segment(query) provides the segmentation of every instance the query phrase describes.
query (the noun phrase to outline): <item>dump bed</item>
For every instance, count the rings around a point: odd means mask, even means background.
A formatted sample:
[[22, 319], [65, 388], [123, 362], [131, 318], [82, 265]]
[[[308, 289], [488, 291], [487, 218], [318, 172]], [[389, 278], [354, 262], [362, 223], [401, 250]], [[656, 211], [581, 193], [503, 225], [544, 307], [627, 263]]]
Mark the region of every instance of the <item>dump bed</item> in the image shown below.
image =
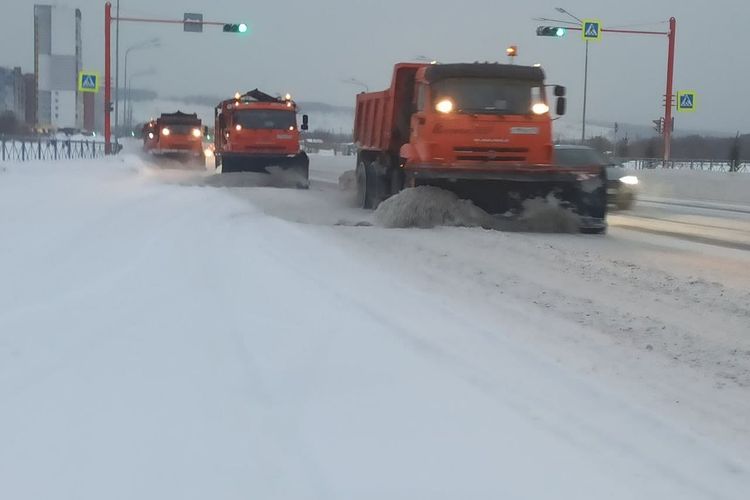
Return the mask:
[[409, 140], [410, 118], [414, 111], [413, 107], [416, 72], [426, 64], [401, 63], [396, 65], [394, 69], [393, 78], [390, 88], [383, 91], [357, 94], [354, 134], [354, 141], [361, 150], [397, 152], [400, 146]]

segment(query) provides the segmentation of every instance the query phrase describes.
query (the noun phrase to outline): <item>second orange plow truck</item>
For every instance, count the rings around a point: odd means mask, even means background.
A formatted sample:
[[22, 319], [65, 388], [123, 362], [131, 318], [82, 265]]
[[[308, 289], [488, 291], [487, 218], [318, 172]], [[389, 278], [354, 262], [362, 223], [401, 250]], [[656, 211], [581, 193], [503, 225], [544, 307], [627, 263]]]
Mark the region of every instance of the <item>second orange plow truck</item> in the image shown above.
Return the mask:
[[556, 115], [564, 115], [566, 106], [565, 87], [546, 85], [542, 67], [487, 63], [447, 64], [400, 63], [395, 66], [391, 86], [383, 91], [358, 94], [356, 101], [354, 139], [358, 149], [356, 172], [358, 204], [365, 208], [374, 208], [382, 201], [406, 187], [430, 185], [449, 190], [490, 213], [511, 217], [522, 214], [525, 200], [537, 198], [549, 200], [576, 213], [583, 232], [600, 233], [606, 232], [606, 169], [599, 165], [570, 168], [554, 164], [550, 90], [553, 95]]
[[222, 173], [233, 172], [270, 172], [275, 168], [286, 174], [298, 188], [307, 188], [309, 184], [309, 158], [300, 146], [300, 130], [308, 130], [308, 116], [303, 114], [301, 126], [297, 125], [297, 106], [290, 96], [274, 97], [257, 89], [221, 102], [215, 109], [215, 148], [216, 166], [221, 168]]

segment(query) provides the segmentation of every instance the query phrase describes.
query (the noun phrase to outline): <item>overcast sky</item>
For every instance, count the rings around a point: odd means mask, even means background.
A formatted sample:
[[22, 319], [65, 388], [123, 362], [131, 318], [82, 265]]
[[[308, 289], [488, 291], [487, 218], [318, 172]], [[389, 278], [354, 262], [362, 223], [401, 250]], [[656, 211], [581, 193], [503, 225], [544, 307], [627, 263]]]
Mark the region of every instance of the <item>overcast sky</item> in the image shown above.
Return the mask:
[[[131, 53], [130, 72], [156, 68], [157, 74], [141, 78], [138, 85], [156, 90], [162, 96], [195, 94], [224, 95], [257, 87], [272, 93], [292, 92], [296, 99], [352, 106], [357, 88], [341, 81], [353, 77], [367, 83], [372, 91], [388, 86], [393, 63], [423, 55], [443, 62], [504, 61], [506, 45], [516, 44], [519, 48], [518, 64], [542, 63], [549, 82], [567, 85], [570, 99], [570, 120], [580, 119], [583, 83], [584, 44], [576, 32], [562, 39], [535, 37], [536, 17], [565, 18], [553, 9], [560, 5], [580, 17], [600, 18], [605, 28], [636, 25], [641, 29], [666, 30], [670, 15], [678, 19], [675, 89], [697, 90], [699, 97], [697, 113], [678, 115], [678, 128], [750, 132], [750, 101], [743, 93], [750, 91], [750, 43], [746, 40], [750, 11], [749, 0], [625, 0], [619, 1], [547, 0], [529, 1], [491, 0], [465, 0], [458, 2], [419, 0], [299, 0], [255, 2], [247, 0], [121, 0], [121, 15], [181, 18], [183, 12], [202, 12], [206, 20], [248, 22], [252, 33], [243, 36], [222, 33], [220, 28], [208, 27], [203, 34], [183, 33], [179, 25], [121, 24], [120, 50], [145, 39], [160, 36], [162, 48]], [[605, 34], [603, 41], [591, 45], [589, 65], [589, 118], [649, 125], [660, 114], [665, 85], [667, 37]], [[0, 0], [0, 66], [19, 66], [33, 72], [33, 0]], [[57, 3], [82, 9], [83, 20], [84, 68], [103, 71], [103, 0], [68, 0]]]

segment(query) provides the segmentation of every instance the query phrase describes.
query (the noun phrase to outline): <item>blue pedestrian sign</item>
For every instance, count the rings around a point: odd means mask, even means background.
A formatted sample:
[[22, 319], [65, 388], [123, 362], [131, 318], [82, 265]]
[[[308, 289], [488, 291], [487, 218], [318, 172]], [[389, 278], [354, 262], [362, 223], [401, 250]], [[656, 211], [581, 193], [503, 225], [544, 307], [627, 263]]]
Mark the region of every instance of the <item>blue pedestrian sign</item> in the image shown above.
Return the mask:
[[677, 112], [694, 112], [696, 109], [697, 92], [693, 91], [678, 91], [677, 96]]
[[589, 41], [597, 41], [601, 39], [602, 29], [601, 23], [599, 20], [591, 19], [584, 19], [582, 23], [582, 35], [584, 40]]
[[81, 71], [78, 76], [78, 92], [90, 92], [95, 93], [99, 91], [99, 77], [98, 73], [94, 72]]

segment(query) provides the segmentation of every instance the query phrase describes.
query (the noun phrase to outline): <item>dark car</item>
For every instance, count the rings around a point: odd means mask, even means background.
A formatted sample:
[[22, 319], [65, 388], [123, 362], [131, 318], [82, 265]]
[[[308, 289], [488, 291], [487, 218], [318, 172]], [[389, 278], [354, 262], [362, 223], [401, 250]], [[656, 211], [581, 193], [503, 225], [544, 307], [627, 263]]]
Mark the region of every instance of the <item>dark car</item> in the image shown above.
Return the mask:
[[639, 180], [636, 176], [630, 173], [624, 168], [607, 159], [600, 153], [594, 149], [587, 146], [575, 145], [555, 145], [555, 163], [564, 166], [579, 166], [602, 165], [607, 167], [608, 186], [607, 187], [608, 203], [622, 210], [631, 209], [636, 197]]

